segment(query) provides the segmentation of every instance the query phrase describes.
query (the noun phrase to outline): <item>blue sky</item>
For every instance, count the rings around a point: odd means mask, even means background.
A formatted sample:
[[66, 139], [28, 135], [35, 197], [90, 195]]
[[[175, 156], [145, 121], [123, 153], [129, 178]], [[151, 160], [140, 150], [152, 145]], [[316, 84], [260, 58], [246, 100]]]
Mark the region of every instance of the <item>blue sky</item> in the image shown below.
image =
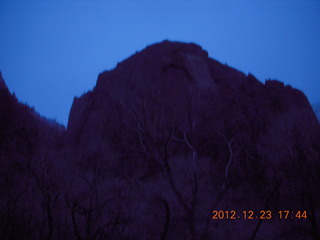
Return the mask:
[[209, 56], [246, 73], [250, 72], [263, 82], [267, 79], [277, 79], [303, 91], [312, 103], [320, 101], [320, 0], [283, 1], [227, 1], [167, 1], [60, 1], [11, 1], [1, 0], [0, 5], [0, 70], [10, 90], [15, 93], [19, 100], [32, 106], [42, 115], [55, 119], [66, 126], [69, 112], [74, 96], [79, 96], [94, 87], [97, 77], [100, 72], [114, 68], [116, 64], [148, 45], [165, 39], [197, 43], [209, 52]]

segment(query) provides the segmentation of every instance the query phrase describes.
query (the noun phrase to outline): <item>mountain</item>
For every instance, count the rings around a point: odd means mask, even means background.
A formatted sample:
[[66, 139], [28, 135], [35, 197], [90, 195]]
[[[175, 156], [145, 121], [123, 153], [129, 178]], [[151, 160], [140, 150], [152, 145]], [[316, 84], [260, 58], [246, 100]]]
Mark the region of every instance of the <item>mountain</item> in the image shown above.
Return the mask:
[[55, 158], [57, 150], [62, 143], [61, 138], [62, 133], [65, 132], [65, 128], [55, 122], [42, 117], [32, 108], [19, 102], [13, 93], [11, 94], [4, 81], [0, 71], [0, 175], [0, 233], [1, 239], [40, 239], [39, 233], [43, 219], [43, 214], [42, 210], [44, 206], [45, 198], [49, 199], [49, 188], [50, 186], [48, 177], [49, 171], [53, 172], [52, 162]]
[[[1, 120], [1, 129], [6, 129], [9, 124], [19, 121], [14, 126], [24, 125], [26, 130], [37, 128], [39, 133], [30, 135], [29, 139], [36, 150], [28, 153], [29, 146], [19, 152], [20, 147], [12, 148], [22, 129], [6, 133], [6, 142], [12, 145], [1, 150], [1, 162], [10, 162], [13, 155], [16, 162], [21, 163], [21, 175], [16, 168], [4, 166], [3, 170], [25, 181], [13, 185], [3, 182], [6, 203], [12, 210], [10, 215], [5, 206], [1, 210], [1, 216], [10, 216], [10, 221], [5, 217], [1, 218], [0, 232], [5, 239], [17, 239], [24, 234], [24, 239], [261, 239], [319, 239], [320, 187], [320, 125], [305, 95], [300, 91], [275, 80], [268, 80], [263, 84], [251, 74], [247, 75], [208, 57], [208, 53], [196, 44], [166, 41], [149, 46], [117, 64], [116, 68], [101, 73], [94, 88], [80, 97], [75, 96], [66, 130], [46, 121], [20, 103], [10, 94], [2, 79], [0, 96], [16, 103], [0, 102], [2, 116], [11, 120]], [[24, 118], [8, 113], [10, 105], [14, 109], [26, 108]], [[26, 144], [22, 139], [21, 146]], [[14, 205], [12, 199], [17, 199]]]

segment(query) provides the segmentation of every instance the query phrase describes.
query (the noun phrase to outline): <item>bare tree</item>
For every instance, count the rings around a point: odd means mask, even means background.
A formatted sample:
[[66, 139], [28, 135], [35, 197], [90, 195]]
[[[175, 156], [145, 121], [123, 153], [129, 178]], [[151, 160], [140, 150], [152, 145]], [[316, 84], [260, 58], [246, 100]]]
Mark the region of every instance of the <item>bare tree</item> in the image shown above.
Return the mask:
[[51, 154], [54, 152], [52, 139], [49, 137], [43, 136], [41, 143], [37, 149], [34, 153], [32, 157], [26, 159], [25, 164], [29, 173], [35, 184], [34, 187], [35, 189], [40, 195], [42, 210], [45, 216], [41, 230], [46, 232], [45, 234], [43, 231], [41, 238], [51, 240], [53, 236], [55, 228], [54, 217], [54, 210], [56, 207], [59, 196], [58, 186], [53, 179], [54, 179], [51, 175], [54, 168], [54, 158]]
[[88, 240], [105, 239], [116, 239], [119, 234], [124, 232], [124, 230], [128, 222], [123, 213], [120, 196], [116, 196], [114, 192], [108, 192], [108, 187], [105, 172], [104, 162], [100, 161], [97, 165], [91, 166], [84, 165], [79, 167], [78, 172], [74, 175], [70, 184], [66, 189], [65, 194], [65, 200], [66, 206], [70, 215], [71, 223], [75, 237], [79, 240], [88, 239]]

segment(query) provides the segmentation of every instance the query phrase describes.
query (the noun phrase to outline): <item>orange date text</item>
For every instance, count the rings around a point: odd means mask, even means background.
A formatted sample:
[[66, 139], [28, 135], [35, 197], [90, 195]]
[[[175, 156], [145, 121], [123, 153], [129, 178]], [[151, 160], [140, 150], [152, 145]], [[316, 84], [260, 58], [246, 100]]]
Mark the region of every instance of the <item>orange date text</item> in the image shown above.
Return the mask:
[[229, 211], [218, 210], [214, 210], [213, 212], [212, 210], [212, 219], [216, 220], [229, 219], [231, 220], [242, 219], [252, 220], [257, 219], [261, 220], [280, 219], [307, 219], [307, 211], [295, 211], [285, 210], [275, 211], [267, 210], [255, 211], [251, 210], [243, 211], [237, 211], [233, 210]]

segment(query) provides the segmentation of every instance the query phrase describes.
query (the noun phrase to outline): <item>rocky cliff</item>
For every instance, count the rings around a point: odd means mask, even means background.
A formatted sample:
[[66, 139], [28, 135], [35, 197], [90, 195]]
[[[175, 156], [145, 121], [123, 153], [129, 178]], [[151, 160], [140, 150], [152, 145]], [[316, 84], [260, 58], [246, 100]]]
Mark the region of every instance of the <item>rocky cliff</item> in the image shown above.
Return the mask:
[[[37, 151], [31, 154], [33, 161], [23, 166], [30, 186], [26, 192], [12, 186], [8, 188], [26, 200], [36, 199], [44, 207], [35, 209], [33, 214], [21, 206], [15, 216], [22, 216], [30, 225], [18, 228], [17, 232], [28, 232], [29, 239], [241, 239], [319, 239], [320, 187], [320, 126], [305, 95], [300, 91], [275, 80], [268, 80], [263, 84], [251, 74], [247, 75], [208, 57], [208, 53], [196, 44], [165, 41], [147, 47], [120, 63], [112, 70], [101, 73], [94, 88], [80, 97], [75, 97], [70, 113], [67, 130], [48, 134], [57, 140], [44, 141], [51, 151]], [[13, 234], [9, 227], [2, 227], [2, 235]], [[18, 219], [8, 221], [2, 220], [8, 226]], [[7, 153], [2, 147], [1, 153]], [[42, 228], [36, 227], [41, 222]]]

